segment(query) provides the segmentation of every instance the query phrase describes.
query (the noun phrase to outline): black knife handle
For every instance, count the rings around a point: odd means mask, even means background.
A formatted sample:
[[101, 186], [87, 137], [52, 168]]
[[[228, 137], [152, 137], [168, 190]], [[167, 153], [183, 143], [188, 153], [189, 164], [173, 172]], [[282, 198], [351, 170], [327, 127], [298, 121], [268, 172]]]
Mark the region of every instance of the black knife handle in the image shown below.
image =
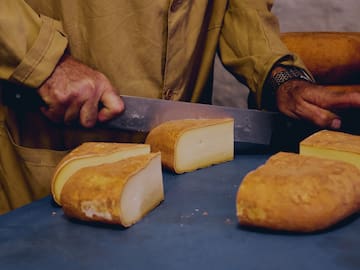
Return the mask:
[[35, 88], [32, 88], [16, 84], [11, 82], [5, 81], [0, 81], [0, 89], [1, 99], [4, 105], [9, 106], [7, 107], [15, 108], [23, 110], [38, 110], [40, 107], [47, 106], [44, 101], [37, 92]]

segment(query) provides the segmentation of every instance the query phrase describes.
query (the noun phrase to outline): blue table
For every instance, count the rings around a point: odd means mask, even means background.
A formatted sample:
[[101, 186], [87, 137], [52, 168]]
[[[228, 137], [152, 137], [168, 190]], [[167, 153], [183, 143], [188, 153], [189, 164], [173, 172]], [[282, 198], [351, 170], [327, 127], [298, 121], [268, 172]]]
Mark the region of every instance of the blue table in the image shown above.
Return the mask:
[[304, 234], [278, 233], [261, 230], [251, 230], [240, 227], [237, 222], [235, 212], [235, 196], [240, 183], [245, 174], [265, 162], [269, 155], [238, 155], [233, 161], [178, 176], [164, 171], [165, 201], [138, 223], [127, 229], [116, 226], [86, 223], [67, 219], [60, 208], [48, 197], [16, 210], [0, 217], [0, 269], [4, 270], [17, 269], [37, 270], [44, 269], [60, 270], [81, 269], [122, 269], [126, 270], [139, 269], [217, 269], [247, 269], [286, 270], [323, 269], [360, 269], [360, 219], [356, 215], [327, 231], [315, 234]]

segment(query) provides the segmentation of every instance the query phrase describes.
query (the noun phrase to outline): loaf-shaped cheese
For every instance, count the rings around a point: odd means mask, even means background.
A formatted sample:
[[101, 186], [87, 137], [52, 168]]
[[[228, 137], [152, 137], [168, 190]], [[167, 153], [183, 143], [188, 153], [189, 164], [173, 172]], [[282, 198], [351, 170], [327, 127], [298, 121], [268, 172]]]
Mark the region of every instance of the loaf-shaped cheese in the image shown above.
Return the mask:
[[137, 222], [147, 213], [157, 206], [164, 198], [163, 184], [160, 153], [150, 153], [131, 157], [114, 162], [88, 167], [84, 167], [76, 171], [66, 182], [61, 193], [61, 199], [62, 205], [65, 215], [87, 221], [95, 221], [113, 224], [119, 224], [125, 227], [129, 227]]
[[118, 143], [98, 142], [86, 142], [79, 146], [73, 150], [61, 160], [55, 169], [51, 184], [51, 189], [54, 200], [57, 204], [61, 205], [60, 195], [64, 185], [71, 175], [81, 168], [89, 166], [94, 166], [105, 163], [110, 163], [133, 156], [150, 153], [150, 146], [145, 144]]
[[360, 78], [359, 74], [360, 70], [360, 33], [354, 32], [286, 32], [281, 34], [281, 39], [290, 51], [298, 55], [303, 61], [306, 66], [313, 75], [319, 84], [356, 84], [360, 83]]
[[216, 164], [232, 160], [234, 157], [234, 120], [231, 118], [224, 118], [222, 119], [186, 119], [169, 121], [161, 124], [151, 130], [146, 139], [145, 143], [151, 145], [151, 150], [155, 152], [160, 150], [162, 158], [162, 162], [165, 167], [179, 174], [210, 166]]
[[263, 165], [248, 173], [243, 180], [238, 190], [236, 205], [239, 223], [248, 226], [253, 226], [276, 230], [296, 232], [313, 232], [328, 228], [356, 212], [360, 209], [360, 172], [354, 165], [344, 162], [308, 156], [291, 153], [281, 152], [274, 155]]
[[321, 130], [311, 135], [300, 142], [299, 153], [302, 155], [314, 156], [318, 157], [343, 161], [351, 163], [356, 166], [360, 169], [360, 136], [349, 134], [343, 132], [327, 130]]

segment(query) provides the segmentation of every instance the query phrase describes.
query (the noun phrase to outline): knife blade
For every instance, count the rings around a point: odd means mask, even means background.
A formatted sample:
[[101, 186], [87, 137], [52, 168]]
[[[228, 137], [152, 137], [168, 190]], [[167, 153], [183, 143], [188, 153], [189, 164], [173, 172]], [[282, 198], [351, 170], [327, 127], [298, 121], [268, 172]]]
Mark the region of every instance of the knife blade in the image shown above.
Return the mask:
[[234, 141], [240, 143], [244, 143], [264, 145], [269, 145], [271, 141], [274, 119], [278, 113], [272, 112], [267, 112], [251, 109], [246, 109], [231, 107], [194, 103], [179, 101], [173, 101], [122, 95], [125, 105], [125, 110], [121, 115], [105, 123], [101, 124], [102, 127], [142, 132], [148, 132], [153, 128], [166, 121], [183, 119], [218, 118], [230, 117], [234, 119]]
[[[249, 147], [260, 146], [268, 146], [270, 145], [275, 123], [278, 122], [279, 113], [223, 106], [176, 101], [122, 95], [125, 105], [125, 109], [122, 114], [107, 122], [99, 124], [98, 122], [97, 127], [141, 132], [148, 132], [158, 125], [166, 121], [190, 118], [196, 119], [203, 118], [219, 118], [230, 117], [234, 119], [234, 141], [242, 150]], [[4, 90], [2, 94], [3, 99], [7, 105], [19, 107], [29, 110], [37, 109], [41, 106], [46, 105], [36, 92], [16, 85], [9, 84], [5, 84]]]
[[[125, 103], [125, 110], [121, 115], [106, 123], [98, 124], [99, 127], [114, 129], [121, 129], [133, 131], [148, 132], [153, 128], [161, 123], [171, 120], [190, 118], [206, 118], [233, 117], [235, 124], [234, 135], [235, 151], [240, 152], [246, 152], [292, 151], [297, 152], [299, 142], [321, 128], [306, 121], [291, 118], [278, 112], [268, 112], [251, 109], [247, 109], [213, 105], [145, 98], [121, 95]], [[47, 106], [34, 89], [23, 86], [13, 84], [6, 81], [0, 81], [0, 99], [2, 103], [10, 107], [14, 107], [21, 108], [22, 111], [38, 111], [39, 106]], [[360, 110], [357, 108], [341, 112], [342, 124], [340, 131], [356, 135], [360, 135], [360, 125], [358, 125], [358, 120], [360, 116]]]

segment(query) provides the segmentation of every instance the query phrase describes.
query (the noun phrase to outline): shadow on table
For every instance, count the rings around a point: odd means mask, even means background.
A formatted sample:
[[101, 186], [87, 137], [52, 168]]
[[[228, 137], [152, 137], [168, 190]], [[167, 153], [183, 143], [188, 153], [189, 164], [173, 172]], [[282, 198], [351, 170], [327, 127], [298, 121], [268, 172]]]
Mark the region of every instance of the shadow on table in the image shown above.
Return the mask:
[[244, 226], [239, 224], [238, 227], [239, 230], [256, 233], [265, 234], [281, 235], [296, 236], [303, 236], [316, 235], [325, 234], [333, 231], [340, 230], [340, 229], [345, 227], [356, 221], [356, 220], [360, 218], [360, 213], [355, 213], [330, 227], [326, 229], [314, 232], [305, 233], [297, 232], [280, 231], [263, 228]]

